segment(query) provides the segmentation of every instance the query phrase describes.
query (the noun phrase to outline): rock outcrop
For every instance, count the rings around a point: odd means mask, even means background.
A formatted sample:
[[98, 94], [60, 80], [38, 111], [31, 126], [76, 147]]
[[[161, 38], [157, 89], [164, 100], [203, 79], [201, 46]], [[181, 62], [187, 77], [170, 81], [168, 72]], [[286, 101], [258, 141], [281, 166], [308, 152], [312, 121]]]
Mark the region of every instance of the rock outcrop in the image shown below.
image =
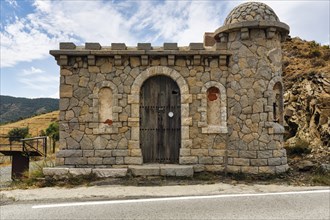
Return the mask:
[[283, 71], [285, 88], [284, 101], [284, 106], [285, 110], [284, 115], [287, 133], [286, 136], [286, 146], [294, 146], [298, 140], [308, 143], [312, 151], [312, 154], [315, 159], [320, 158], [325, 160], [329, 160], [330, 144], [330, 51], [329, 46], [321, 46], [313, 41], [309, 42], [294, 37], [283, 44]]

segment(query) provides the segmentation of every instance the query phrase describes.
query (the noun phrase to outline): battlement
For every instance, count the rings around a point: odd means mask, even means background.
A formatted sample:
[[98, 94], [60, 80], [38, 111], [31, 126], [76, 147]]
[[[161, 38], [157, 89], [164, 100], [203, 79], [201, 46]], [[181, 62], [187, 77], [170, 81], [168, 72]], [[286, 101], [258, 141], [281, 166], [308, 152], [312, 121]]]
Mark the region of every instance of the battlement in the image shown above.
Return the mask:
[[109, 55], [199, 55], [230, 55], [230, 52], [225, 49], [221, 48], [219, 44], [215, 44], [213, 47], [206, 46], [202, 43], [191, 43], [187, 46], [180, 47], [175, 43], [164, 43], [163, 46], [152, 46], [151, 43], [138, 43], [136, 47], [128, 46], [124, 43], [111, 43], [111, 46], [103, 46], [98, 43], [90, 42], [86, 42], [84, 46], [77, 46], [71, 42], [62, 42], [59, 46], [59, 50], [51, 50], [50, 54], [54, 56], [63, 55], [102, 55], [108, 56]]
[[142, 65], [148, 65], [148, 61], [150, 57], [167, 57], [167, 65], [174, 65], [176, 57], [191, 57], [194, 61], [194, 65], [200, 65], [202, 60], [214, 57], [219, 59], [219, 64], [222, 66], [226, 66], [228, 62], [228, 59], [231, 54], [228, 50], [221, 48], [226, 48], [223, 43], [215, 43], [212, 47], [206, 46], [202, 43], [190, 43], [189, 46], [182, 47], [178, 47], [177, 43], [164, 43], [163, 46], [153, 46], [149, 43], [138, 43], [136, 47], [129, 47], [124, 43], [112, 43], [111, 46], [102, 46], [98, 43], [85, 42], [85, 46], [77, 46], [71, 42], [62, 42], [59, 46], [60, 50], [51, 50], [50, 54], [54, 56], [58, 62], [59, 65], [67, 65], [69, 57], [77, 57], [79, 56], [88, 57], [88, 61], [89, 65], [95, 65], [96, 57], [113, 57], [118, 61], [114, 63], [117, 66], [122, 64], [122, 58], [127, 57], [140, 57]]

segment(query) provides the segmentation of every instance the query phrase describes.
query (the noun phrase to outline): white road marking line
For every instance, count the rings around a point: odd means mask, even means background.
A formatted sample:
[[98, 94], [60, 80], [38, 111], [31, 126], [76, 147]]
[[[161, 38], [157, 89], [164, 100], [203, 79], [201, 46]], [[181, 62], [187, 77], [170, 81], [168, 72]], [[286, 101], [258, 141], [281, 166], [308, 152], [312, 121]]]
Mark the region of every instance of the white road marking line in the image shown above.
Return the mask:
[[219, 195], [197, 196], [189, 196], [177, 197], [155, 198], [143, 199], [121, 200], [99, 201], [82, 202], [70, 203], [64, 203], [44, 205], [37, 205], [31, 207], [34, 209], [48, 208], [67, 207], [77, 206], [98, 205], [114, 204], [137, 203], [147, 202], [168, 201], [185, 200], [204, 199], [224, 198], [233, 197], [253, 197], [262, 196], [285, 195], [303, 194], [324, 193], [330, 193], [330, 190], [313, 190], [309, 191], [305, 191], [283, 192], [266, 193], [248, 194], [227, 194]]

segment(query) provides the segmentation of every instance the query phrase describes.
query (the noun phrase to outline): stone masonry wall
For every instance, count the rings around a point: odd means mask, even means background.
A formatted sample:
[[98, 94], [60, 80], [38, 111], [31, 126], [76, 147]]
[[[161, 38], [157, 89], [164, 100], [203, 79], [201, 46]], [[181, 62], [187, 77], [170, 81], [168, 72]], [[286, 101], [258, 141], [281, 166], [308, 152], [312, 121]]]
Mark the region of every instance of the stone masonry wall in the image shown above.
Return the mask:
[[221, 171], [251, 173], [282, 173], [288, 169], [286, 152], [283, 148], [283, 96], [281, 43], [289, 33], [289, 26], [281, 22], [273, 10], [263, 3], [248, 2], [235, 7], [225, 20], [225, 24], [213, 32], [207, 32], [204, 36], [204, 43], [192, 43], [187, 47], [178, 47], [176, 43], [164, 43], [163, 47], [152, 47], [150, 43], [138, 43], [137, 47], [127, 47], [122, 43], [113, 43], [109, 46], [102, 46], [98, 43], [89, 43], [78, 47], [72, 43], [60, 43], [60, 50], [49, 51], [56, 59], [61, 68], [60, 91], [60, 150], [57, 154], [56, 164], [68, 167], [109, 168], [127, 167], [131, 165], [143, 165], [143, 157], [140, 145], [140, 90], [143, 84], [148, 78], [159, 75], [164, 75], [174, 80], [180, 89], [181, 101], [181, 142], [179, 160], [179, 165], [192, 165], [195, 172], [206, 171]]
[[239, 31], [229, 33], [228, 38], [228, 48], [232, 53], [229, 71], [231, 74], [228, 78], [228, 86], [227, 91], [229, 112], [228, 125], [230, 135], [228, 148], [237, 150], [236, 155], [232, 155], [228, 162], [228, 169], [234, 171], [239, 171], [251, 173], [274, 173], [284, 172], [288, 168], [287, 163], [286, 152], [283, 148], [283, 136], [284, 128], [273, 120], [273, 103], [274, 101], [272, 96], [274, 83], [279, 82], [282, 86], [281, 73], [281, 46], [280, 44], [281, 36], [278, 34], [271, 38], [267, 38], [265, 30], [255, 29], [250, 29], [248, 39], [242, 40], [242, 33]]
[[[202, 99], [206, 98], [206, 87], [220, 84], [225, 86], [228, 73], [226, 64], [219, 59], [219, 55], [197, 56], [195, 50], [192, 55], [177, 55], [174, 59], [170, 59], [166, 56], [149, 56], [146, 62], [142, 56], [131, 55], [121, 56], [120, 60], [110, 56], [97, 57], [79, 56], [69, 57], [63, 62], [67, 65], [61, 65], [60, 108], [60, 150], [57, 155], [57, 165], [62, 165], [78, 167], [126, 167], [131, 164], [142, 164], [142, 154], [139, 145], [139, 124], [137, 95], [133, 91], [140, 76], [147, 71], [146, 78], [152, 75], [168, 75], [177, 81], [181, 90], [187, 88], [187, 92], [181, 91], [182, 96], [181, 101], [182, 108], [186, 113], [182, 112], [182, 142], [180, 152], [180, 164], [195, 164], [195, 171], [210, 170], [223, 170], [227, 135], [226, 130], [220, 131], [206, 131], [202, 134], [201, 129], [207, 127], [206, 118], [207, 109]], [[99, 98], [97, 95], [100, 89], [105, 87], [112, 89], [112, 124], [108, 125], [99, 120], [98, 111]], [[226, 97], [226, 92], [222, 85], [221, 96]], [[226, 100], [224, 99], [222, 108], [226, 109]], [[179, 76], [183, 82], [180, 87]]]

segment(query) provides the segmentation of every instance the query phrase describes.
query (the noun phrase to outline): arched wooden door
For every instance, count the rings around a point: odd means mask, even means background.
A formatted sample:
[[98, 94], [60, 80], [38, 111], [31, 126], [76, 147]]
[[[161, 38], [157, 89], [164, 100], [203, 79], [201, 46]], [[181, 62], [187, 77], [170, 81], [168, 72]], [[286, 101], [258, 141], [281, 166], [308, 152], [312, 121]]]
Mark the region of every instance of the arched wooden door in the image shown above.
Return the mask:
[[146, 80], [142, 86], [140, 91], [140, 146], [142, 151], [144, 163], [178, 163], [179, 159], [179, 152], [181, 141], [181, 113], [180, 90], [176, 82], [169, 77], [165, 76], [155, 76]]

